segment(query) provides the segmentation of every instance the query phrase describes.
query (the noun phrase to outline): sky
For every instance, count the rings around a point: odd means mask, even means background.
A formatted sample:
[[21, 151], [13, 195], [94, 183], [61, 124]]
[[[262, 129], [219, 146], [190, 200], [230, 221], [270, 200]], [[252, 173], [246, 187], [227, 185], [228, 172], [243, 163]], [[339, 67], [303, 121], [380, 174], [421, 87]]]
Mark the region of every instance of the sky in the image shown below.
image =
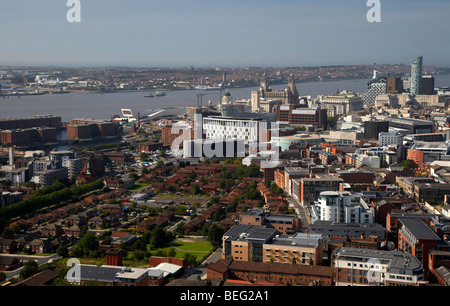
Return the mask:
[[450, 0], [380, 0], [381, 22], [369, 23], [366, 16], [371, 7], [367, 7], [367, 0], [164, 0], [80, 0], [81, 8], [80, 12], [81, 22], [71, 23], [67, 21], [67, 0], [0, 0], [0, 65], [106, 66], [163, 67], [211, 67], [215, 66], [230, 67], [288, 67], [373, 64], [410, 64], [419, 54], [424, 56], [424, 65], [450, 67], [450, 37], [447, 32], [450, 27]]

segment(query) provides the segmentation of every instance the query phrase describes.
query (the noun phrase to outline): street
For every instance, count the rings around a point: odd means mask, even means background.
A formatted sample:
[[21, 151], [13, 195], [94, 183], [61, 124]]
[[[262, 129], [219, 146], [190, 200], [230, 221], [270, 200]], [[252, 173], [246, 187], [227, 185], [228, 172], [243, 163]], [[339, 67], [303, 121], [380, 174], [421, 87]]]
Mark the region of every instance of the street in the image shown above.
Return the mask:
[[289, 206], [290, 208], [294, 208], [296, 213], [297, 213], [302, 221], [303, 227], [308, 226], [311, 222], [309, 211], [307, 207], [301, 205], [296, 199], [289, 195], [286, 195], [286, 199], [288, 200]]

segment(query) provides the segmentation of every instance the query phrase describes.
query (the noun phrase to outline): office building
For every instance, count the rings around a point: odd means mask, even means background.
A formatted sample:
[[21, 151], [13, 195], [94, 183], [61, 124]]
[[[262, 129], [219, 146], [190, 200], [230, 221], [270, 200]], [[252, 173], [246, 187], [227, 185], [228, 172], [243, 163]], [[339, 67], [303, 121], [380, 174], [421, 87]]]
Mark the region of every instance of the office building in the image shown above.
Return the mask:
[[403, 130], [407, 134], [419, 134], [434, 133], [434, 124], [432, 121], [426, 120], [407, 118], [396, 118], [390, 117], [386, 119], [389, 123], [389, 127]]
[[368, 84], [368, 88], [365, 94], [364, 95], [363, 99], [365, 103], [375, 103], [375, 101], [378, 95], [385, 94], [387, 93], [387, 81], [385, 77], [379, 77], [375, 74], [374, 73], [374, 78], [369, 81]]
[[391, 132], [380, 132], [378, 136], [379, 146], [381, 147], [393, 145], [398, 145], [399, 143], [403, 138], [403, 134], [399, 132], [393, 131]]
[[[252, 112], [257, 112], [261, 111], [261, 104], [266, 104], [271, 100], [275, 101], [279, 101], [283, 104], [294, 104], [296, 105], [300, 103], [299, 98], [299, 94], [296, 87], [294, 77], [291, 75], [289, 78], [286, 90], [274, 91], [270, 88], [266, 75], [264, 74], [261, 80], [260, 87], [258, 91], [252, 91], [251, 96], [251, 104]], [[265, 112], [270, 112], [271, 106], [265, 108]], [[277, 104], [279, 103], [274, 103], [272, 106]]]
[[335, 116], [344, 115], [350, 112], [358, 111], [364, 109], [364, 102], [362, 97], [351, 91], [342, 91], [342, 92], [324, 97], [320, 96], [318, 102], [321, 107], [328, 110], [328, 116]]
[[364, 138], [367, 140], [374, 139], [378, 140], [379, 134], [383, 132], [388, 132], [389, 130], [389, 122], [387, 121], [375, 120], [370, 120], [368, 121], [364, 121]]
[[[207, 138], [212, 139], [230, 139], [243, 140], [247, 143], [252, 142], [259, 142], [259, 134], [260, 130], [265, 130], [260, 126], [265, 124], [259, 119], [237, 118], [227, 117], [213, 116], [211, 117], [203, 117], [203, 131]], [[266, 124], [266, 129], [268, 128]]]
[[403, 81], [401, 77], [397, 76], [391, 76], [393, 77], [388, 77], [387, 82], [387, 93], [390, 94], [399, 94], [403, 93], [404, 88], [403, 87]]
[[420, 166], [424, 163], [430, 163], [437, 160], [442, 160], [446, 158], [449, 154], [449, 145], [445, 142], [433, 142], [415, 141], [413, 145], [407, 150], [407, 156], [408, 160], [413, 160], [416, 164]]
[[423, 95], [434, 95], [435, 91], [434, 88], [435, 80], [433, 76], [427, 75], [422, 77], [421, 82], [420, 94]]
[[292, 125], [298, 125], [316, 127], [323, 127], [327, 122], [327, 110], [319, 108], [307, 108], [299, 107], [295, 105], [280, 105], [276, 107], [277, 122], [286, 123]]
[[420, 56], [419, 57], [415, 59], [411, 65], [411, 88], [410, 90], [411, 94], [416, 95], [420, 95], [421, 93], [422, 74], [423, 64], [423, 58], [424, 57]]

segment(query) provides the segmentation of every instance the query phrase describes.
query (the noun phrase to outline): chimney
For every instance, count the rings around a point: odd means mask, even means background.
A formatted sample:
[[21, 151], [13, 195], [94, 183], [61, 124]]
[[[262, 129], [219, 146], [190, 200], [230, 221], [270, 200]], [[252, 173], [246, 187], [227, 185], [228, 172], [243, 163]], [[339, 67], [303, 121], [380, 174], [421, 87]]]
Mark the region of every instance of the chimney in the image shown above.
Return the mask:
[[116, 266], [121, 266], [123, 265], [122, 260], [122, 253], [120, 250], [116, 250], [112, 249], [106, 252], [106, 263], [107, 265]]
[[13, 166], [14, 164], [14, 148], [12, 147], [10, 147], [9, 152], [9, 166]]

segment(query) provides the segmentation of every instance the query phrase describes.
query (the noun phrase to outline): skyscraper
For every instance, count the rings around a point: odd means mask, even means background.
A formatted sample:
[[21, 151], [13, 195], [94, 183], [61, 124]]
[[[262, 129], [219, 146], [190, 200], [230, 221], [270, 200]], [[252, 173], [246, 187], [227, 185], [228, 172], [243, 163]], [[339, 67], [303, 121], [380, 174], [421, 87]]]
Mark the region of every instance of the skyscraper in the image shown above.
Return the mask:
[[434, 77], [429, 75], [425, 75], [427, 76], [423, 76], [421, 80], [421, 94], [424, 95], [433, 95], [434, 93]]
[[400, 76], [392, 76], [387, 79], [387, 93], [395, 94], [399, 94], [403, 93], [403, 82]]
[[421, 94], [420, 87], [421, 89], [422, 73], [422, 66], [423, 58], [424, 57], [420, 56], [414, 60], [411, 66], [411, 94], [415, 95], [419, 95]]

